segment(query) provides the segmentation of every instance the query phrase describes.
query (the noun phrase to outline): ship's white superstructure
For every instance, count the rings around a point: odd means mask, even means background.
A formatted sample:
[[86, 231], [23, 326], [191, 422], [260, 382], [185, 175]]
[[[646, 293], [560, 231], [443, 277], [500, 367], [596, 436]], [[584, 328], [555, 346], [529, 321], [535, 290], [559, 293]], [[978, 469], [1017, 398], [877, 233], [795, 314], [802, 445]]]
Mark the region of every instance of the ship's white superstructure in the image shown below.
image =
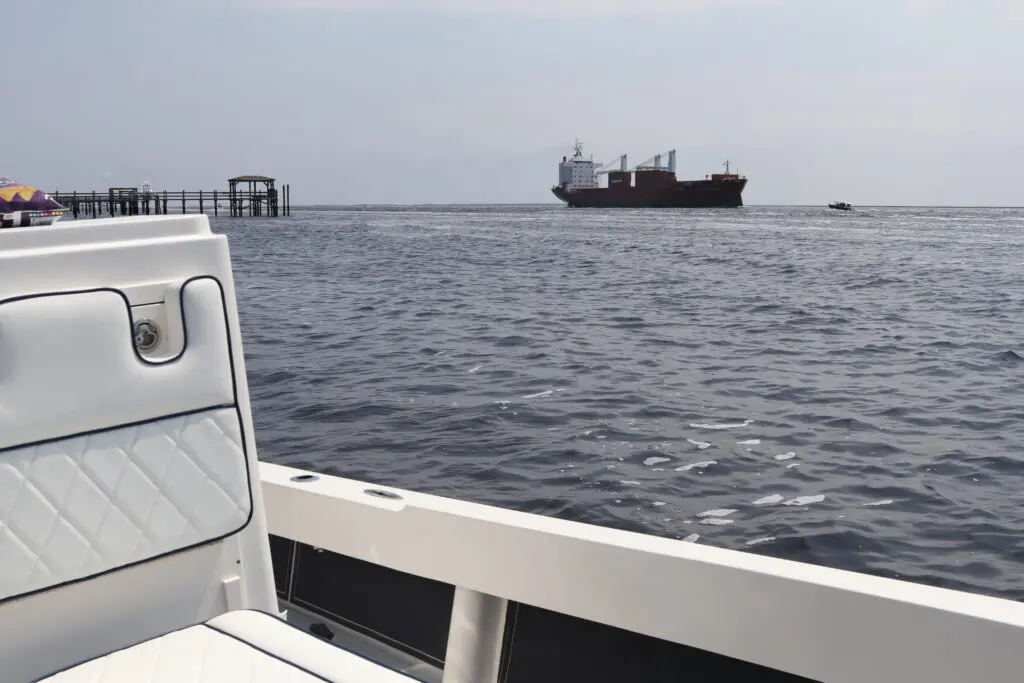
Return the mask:
[[570, 191], [582, 189], [590, 189], [599, 187], [598, 177], [595, 163], [592, 157], [584, 158], [582, 151], [582, 144], [577, 140], [575, 146], [575, 154], [569, 158], [564, 157], [559, 166], [559, 185]]

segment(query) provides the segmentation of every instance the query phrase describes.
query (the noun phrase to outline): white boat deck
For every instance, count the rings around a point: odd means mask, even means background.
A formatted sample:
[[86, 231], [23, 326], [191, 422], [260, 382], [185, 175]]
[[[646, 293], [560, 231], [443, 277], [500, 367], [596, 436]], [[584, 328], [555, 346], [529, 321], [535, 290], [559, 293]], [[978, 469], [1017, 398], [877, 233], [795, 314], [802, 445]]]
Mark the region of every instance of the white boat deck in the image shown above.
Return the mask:
[[[126, 683], [422, 681], [450, 683], [543, 683], [550, 681], [805, 680], [828, 682], [1020, 683], [1024, 669], [1024, 604], [559, 520], [311, 473], [258, 461], [227, 240], [211, 233], [205, 215], [125, 218], [0, 231], [0, 626], [0, 678], [5, 682]], [[312, 620], [330, 622], [330, 640], [309, 633]], [[286, 555], [271, 556], [270, 534], [285, 544]], [[276, 618], [282, 594], [292, 623]], [[158, 335], [136, 334], [144, 320]]]
[[358, 655], [332, 645], [290, 625], [278, 617], [255, 611], [239, 610], [220, 615], [204, 623], [178, 630], [98, 657], [41, 679], [49, 683], [222, 683], [232, 681], [255, 683], [411, 683], [415, 679]]

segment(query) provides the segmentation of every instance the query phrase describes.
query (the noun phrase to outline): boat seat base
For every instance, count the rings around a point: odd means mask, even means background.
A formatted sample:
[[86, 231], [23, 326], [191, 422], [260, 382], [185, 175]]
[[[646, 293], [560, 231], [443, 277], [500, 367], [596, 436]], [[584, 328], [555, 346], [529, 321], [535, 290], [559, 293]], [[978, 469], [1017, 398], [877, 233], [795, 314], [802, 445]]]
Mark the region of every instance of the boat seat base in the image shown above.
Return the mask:
[[84, 662], [41, 679], [49, 683], [229, 683], [410, 683], [416, 679], [331, 644], [297, 628], [274, 616], [254, 610], [239, 610], [220, 615], [207, 622], [169, 633]]

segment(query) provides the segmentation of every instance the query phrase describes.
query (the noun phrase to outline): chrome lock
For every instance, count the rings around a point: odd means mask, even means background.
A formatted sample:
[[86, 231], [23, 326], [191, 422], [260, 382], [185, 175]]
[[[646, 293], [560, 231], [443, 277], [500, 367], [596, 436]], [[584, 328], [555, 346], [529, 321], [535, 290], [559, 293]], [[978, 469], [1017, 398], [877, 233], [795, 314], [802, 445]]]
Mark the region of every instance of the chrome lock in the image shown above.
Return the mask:
[[151, 350], [157, 346], [160, 340], [159, 329], [154, 321], [147, 319], [142, 319], [135, 322], [134, 327], [134, 341], [137, 348], [141, 351], [147, 351]]

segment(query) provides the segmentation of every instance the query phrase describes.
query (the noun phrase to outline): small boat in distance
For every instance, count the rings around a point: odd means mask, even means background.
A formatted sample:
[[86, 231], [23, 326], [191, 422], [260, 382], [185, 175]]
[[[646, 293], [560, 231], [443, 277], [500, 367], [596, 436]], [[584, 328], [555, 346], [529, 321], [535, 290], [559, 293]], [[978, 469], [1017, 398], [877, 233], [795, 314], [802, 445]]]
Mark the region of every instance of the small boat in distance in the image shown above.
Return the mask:
[[852, 205], [846, 202], [835, 202], [828, 204], [828, 207], [835, 210], [849, 211], [852, 210]]

